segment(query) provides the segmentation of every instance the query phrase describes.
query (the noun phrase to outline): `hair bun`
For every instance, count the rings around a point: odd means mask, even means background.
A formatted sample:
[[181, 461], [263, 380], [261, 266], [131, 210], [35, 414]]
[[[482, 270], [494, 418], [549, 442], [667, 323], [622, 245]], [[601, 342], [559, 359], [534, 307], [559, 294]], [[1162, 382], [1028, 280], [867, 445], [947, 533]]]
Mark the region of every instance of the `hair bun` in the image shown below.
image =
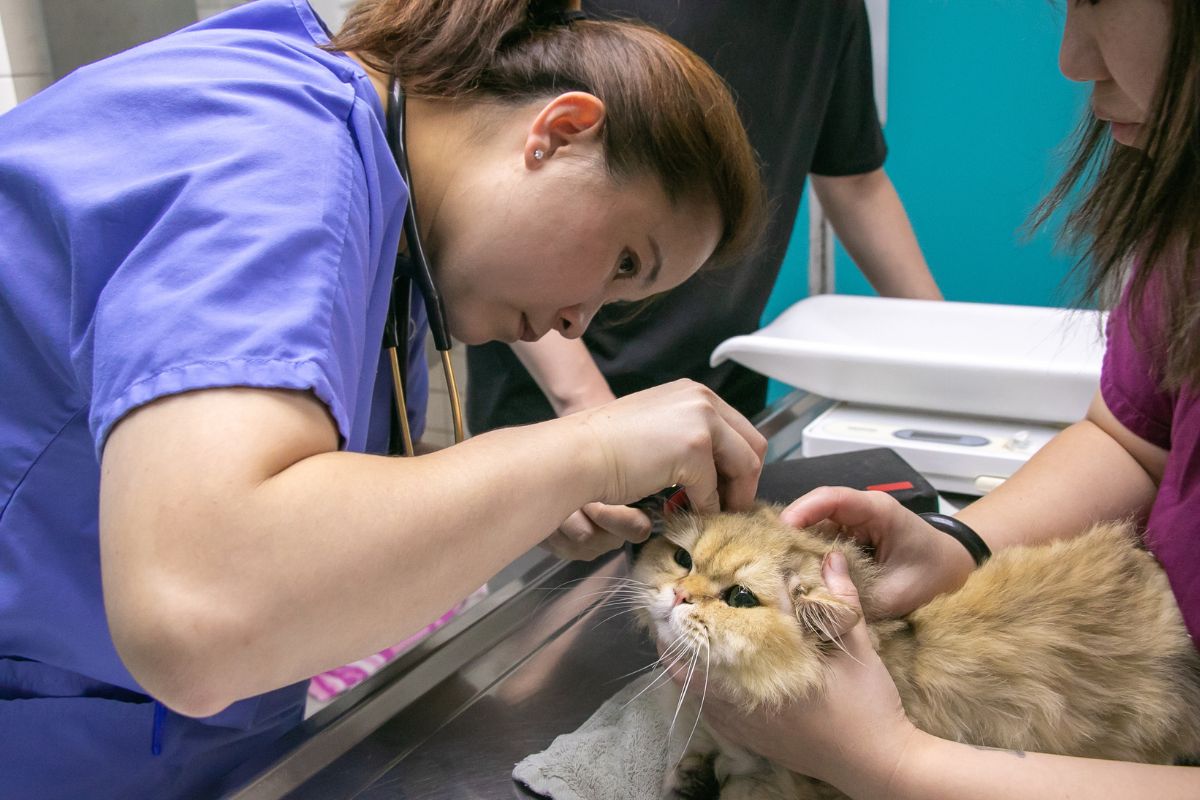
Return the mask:
[[529, 8], [527, 20], [528, 26], [532, 28], [548, 28], [564, 26], [569, 26], [576, 21], [586, 19], [588, 14], [581, 10], [564, 8], [561, 2], [532, 2]]

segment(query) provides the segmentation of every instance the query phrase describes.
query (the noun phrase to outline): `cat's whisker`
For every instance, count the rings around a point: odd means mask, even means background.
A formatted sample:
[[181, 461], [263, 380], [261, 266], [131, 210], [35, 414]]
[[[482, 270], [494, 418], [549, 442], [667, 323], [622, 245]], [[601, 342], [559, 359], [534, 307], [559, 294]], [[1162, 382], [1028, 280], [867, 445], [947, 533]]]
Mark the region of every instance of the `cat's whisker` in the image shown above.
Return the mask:
[[652, 587], [621, 584], [616, 584], [603, 587], [599, 589], [580, 595], [582, 597], [588, 597], [599, 596], [607, 594], [637, 596], [646, 596], [652, 594]]
[[706, 697], [710, 671], [711, 655], [711, 650], [707, 635], [702, 643], [705, 649], [705, 658], [706, 662], [704, 676], [704, 684], [702, 688], [701, 697], [693, 727], [681, 751], [680, 759], [676, 763], [675, 767], [677, 768], [687, 753], [691, 742], [695, 734], [702, 716], [703, 707]]
[[660, 684], [666, 679], [669, 682], [671, 671], [685, 656], [681, 654], [673, 660], [670, 664], [665, 666], [661, 674], [653, 680], [636, 695], [621, 706], [622, 709], [627, 706], [643, 694]]
[[630, 592], [645, 592], [652, 591], [654, 587], [648, 585], [628, 583], [611, 583], [604, 586], [594, 593], [598, 594], [606, 591], [619, 590]]
[[656, 660], [647, 665], [634, 670], [630, 672], [605, 682], [606, 683], [614, 683], [641, 673], [647, 672], [657, 667], [662, 666], [661, 659], [656, 659]]
[[[637, 699], [643, 694], [655, 688], [659, 688], [663, 685], [670, 683], [670, 673], [669, 668], [664, 670], [635, 696], [621, 706], [622, 709]], [[678, 662], [679, 659], [671, 665], [672, 669]]]
[[853, 655], [845, 646], [842, 641], [842, 634], [834, 634], [831, 629], [833, 623], [832, 612], [822, 609], [822, 619], [812, 619], [812, 624], [820, 630], [824, 637], [839, 650], [856, 663], [862, 666], [863, 662]]
[[692, 650], [692, 658], [688, 670], [672, 720], [668, 730], [667, 738], [668, 744], [672, 735], [680, 711], [686, 699], [698, 661], [699, 655], [699, 648], [695, 646]]
[[[688, 644], [683, 640], [686, 635], [682, 635], [660, 658], [656, 663], [666, 669], [675, 665], [680, 659], [684, 657]], [[666, 663], [668, 659], [672, 659], [670, 666]]]
[[611, 614], [598, 622], [592, 626], [593, 630], [618, 617], [638, 611], [643, 607], [640, 605], [635, 605]]
[[[614, 576], [587, 576], [569, 580], [556, 586], [548, 587], [535, 587], [534, 592], [542, 592], [548, 595], [569, 591], [584, 581], [621, 581], [636, 585], [640, 585], [644, 588], [651, 588], [639, 581], [633, 579]], [[601, 596], [610, 591], [610, 587], [593, 592], [589, 592], [580, 596], [581, 600], [586, 601], [592, 597]], [[533, 613], [539, 611], [550, 598], [547, 596], [538, 602]], [[624, 584], [620, 584], [617, 588], [624, 588]]]
[[655, 663], [657, 665], [664, 666], [667, 660], [675, 655], [676, 648], [680, 647], [681, 643], [685, 648], [687, 644], [683, 641], [687, 638], [687, 633], [682, 633], [666, 648]]

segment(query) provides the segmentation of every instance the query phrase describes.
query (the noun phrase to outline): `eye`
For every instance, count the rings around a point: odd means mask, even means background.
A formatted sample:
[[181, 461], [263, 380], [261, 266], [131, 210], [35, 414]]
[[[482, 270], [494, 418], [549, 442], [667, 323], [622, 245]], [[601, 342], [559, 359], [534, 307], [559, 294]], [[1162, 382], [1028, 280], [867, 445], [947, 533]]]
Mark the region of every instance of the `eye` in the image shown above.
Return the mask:
[[636, 277], [640, 271], [640, 266], [638, 261], [632, 252], [627, 251], [622, 254], [617, 266], [616, 275], [616, 279], [626, 279]]
[[674, 562], [685, 569], [690, 571], [692, 567], [692, 560], [690, 554], [683, 548], [678, 548], [674, 555]]
[[751, 608], [760, 605], [758, 598], [746, 587], [739, 585], [735, 585], [726, 590], [722, 598], [729, 606], [737, 608]]

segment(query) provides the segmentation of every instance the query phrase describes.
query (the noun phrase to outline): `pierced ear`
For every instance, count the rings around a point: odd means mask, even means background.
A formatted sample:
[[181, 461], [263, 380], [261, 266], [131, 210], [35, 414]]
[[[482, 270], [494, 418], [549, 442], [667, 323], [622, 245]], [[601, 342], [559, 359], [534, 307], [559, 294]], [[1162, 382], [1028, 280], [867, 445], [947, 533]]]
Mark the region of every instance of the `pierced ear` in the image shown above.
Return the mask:
[[797, 620], [806, 628], [825, 642], [834, 641], [850, 631], [859, 620], [860, 615], [857, 609], [847, 605], [833, 596], [819, 579], [814, 583], [806, 584], [796, 572], [789, 572], [786, 577], [787, 588]]
[[605, 118], [605, 105], [599, 98], [586, 92], [575, 91], [562, 94], [549, 101], [537, 115], [530, 127], [524, 149], [526, 168], [536, 169], [549, 160], [560, 148], [597, 140]]

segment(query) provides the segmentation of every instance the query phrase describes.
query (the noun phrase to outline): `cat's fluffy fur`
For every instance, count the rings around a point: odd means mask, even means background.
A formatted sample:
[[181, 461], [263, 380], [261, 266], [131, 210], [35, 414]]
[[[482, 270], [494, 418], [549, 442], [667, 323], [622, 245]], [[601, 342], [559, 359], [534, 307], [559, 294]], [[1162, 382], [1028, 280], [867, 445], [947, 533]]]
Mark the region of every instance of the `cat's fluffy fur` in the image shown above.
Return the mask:
[[[1200, 754], [1200, 656], [1189, 638], [1165, 576], [1151, 555], [1138, 548], [1130, 525], [1104, 524], [1076, 538], [1040, 546], [1003, 549], [974, 573], [958, 591], [938, 597], [903, 619], [870, 623], [870, 635], [898, 688], [907, 714], [919, 728], [942, 737], [992, 747], [1157, 763]], [[868, 617], [878, 568], [854, 543], [788, 527], [779, 522], [779, 508], [764, 507], [753, 513], [673, 517], [665, 535], [646, 544], [633, 573], [646, 587], [645, 621], [664, 644], [690, 645], [709, 666], [709, 680], [749, 708], [821, 692], [825, 683], [827, 659], [857, 615], [824, 590], [821, 561], [832, 548], [844, 552]], [[714, 737], [702, 727], [663, 793], [668, 797], [686, 796], [698, 773], [714, 773], [723, 798], [842, 797], [829, 787], [789, 775]], [[756, 607], [730, 607], [722, 595], [735, 585], [747, 587], [762, 604]], [[685, 569], [674, 560], [681, 548], [691, 557], [692, 569]], [[674, 608], [676, 589], [687, 594], [689, 601]]]

